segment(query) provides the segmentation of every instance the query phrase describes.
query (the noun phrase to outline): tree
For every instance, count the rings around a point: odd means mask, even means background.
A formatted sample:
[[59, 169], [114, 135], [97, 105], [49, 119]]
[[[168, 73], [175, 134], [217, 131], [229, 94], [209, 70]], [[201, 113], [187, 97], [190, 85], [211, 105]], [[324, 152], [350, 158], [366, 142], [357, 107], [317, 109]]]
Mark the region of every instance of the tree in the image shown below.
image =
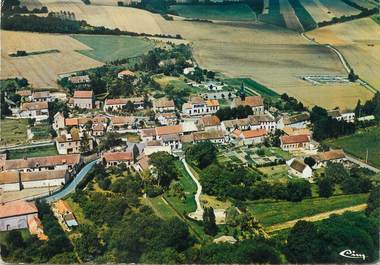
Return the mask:
[[133, 102], [129, 101], [128, 101], [124, 108], [128, 113], [131, 113], [135, 111], [135, 107]]
[[80, 142], [80, 149], [81, 153], [87, 153], [92, 150], [89, 148], [91, 147], [90, 144], [90, 140], [87, 132], [85, 132], [84, 131], [83, 136]]
[[190, 145], [185, 151], [186, 158], [189, 162], [190, 161], [200, 168], [203, 169], [205, 168], [214, 162], [216, 158], [216, 153], [217, 151], [215, 146], [212, 142], [208, 141], [204, 141], [206, 142], [202, 142], [192, 145]]
[[251, 212], [247, 211], [248, 212], [244, 212], [237, 217], [238, 228], [239, 238], [242, 239], [250, 239], [258, 237], [261, 237], [268, 238], [268, 236], [264, 230], [263, 227], [258, 221], [252, 214]]
[[375, 209], [380, 208], [380, 186], [377, 186], [371, 191], [369, 196], [368, 199], [367, 203], [366, 214], [367, 216], [371, 214]]
[[318, 183], [318, 192], [320, 197], [330, 198], [329, 197], [334, 193], [334, 184], [332, 180], [330, 178], [326, 177], [322, 177], [318, 180], [317, 185]]
[[75, 238], [73, 244], [74, 242], [74, 246], [75, 250], [78, 254], [82, 261], [90, 261], [102, 253], [102, 246], [101, 246], [99, 238], [98, 239], [96, 228], [85, 224], [81, 224], [79, 228], [80, 236]]
[[354, 82], [360, 77], [356, 74], [355, 74], [353, 69], [351, 69], [348, 75], [348, 78], [350, 82]]
[[177, 173], [175, 165], [175, 161], [177, 160], [174, 156], [166, 152], [158, 152], [151, 154], [149, 157], [151, 165], [155, 168], [156, 172], [156, 177], [159, 185], [165, 188], [166, 188], [170, 185], [171, 181], [177, 178]]
[[24, 242], [20, 231], [18, 230], [12, 230], [8, 232], [5, 237], [6, 247], [7, 245], [8, 249], [12, 251], [13, 250], [24, 247]]
[[317, 246], [317, 242], [315, 238], [317, 234], [317, 229], [313, 223], [301, 220], [296, 223], [290, 231], [287, 240], [287, 244], [286, 248], [288, 253], [288, 259], [293, 263], [312, 263], [314, 260], [314, 253]]
[[304, 198], [312, 196], [311, 195], [311, 187], [309, 182], [304, 180], [292, 180], [294, 181], [290, 181], [287, 185], [288, 195], [288, 200], [295, 202], [300, 201], [302, 201]]
[[334, 163], [328, 162], [325, 171], [325, 176], [333, 181], [334, 183], [339, 184], [345, 179], [349, 177], [349, 174], [342, 164], [338, 163]]
[[203, 217], [203, 225], [205, 233], [211, 235], [216, 235], [218, 229], [217, 228], [215, 220], [215, 216], [214, 211], [212, 207], [206, 207], [204, 208]]
[[314, 123], [322, 119], [326, 119], [328, 116], [327, 110], [323, 108], [318, 106], [314, 106], [310, 114], [310, 119], [312, 123]]
[[7, 102], [5, 100], [5, 96], [3, 90], [0, 95], [1, 114], [1, 117], [3, 120], [5, 116], [8, 116], [12, 114], [12, 113]]
[[304, 163], [307, 164], [310, 168], [314, 168], [313, 167], [316, 163], [315, 159], [311, 157], [307, 157], [304, 159]]

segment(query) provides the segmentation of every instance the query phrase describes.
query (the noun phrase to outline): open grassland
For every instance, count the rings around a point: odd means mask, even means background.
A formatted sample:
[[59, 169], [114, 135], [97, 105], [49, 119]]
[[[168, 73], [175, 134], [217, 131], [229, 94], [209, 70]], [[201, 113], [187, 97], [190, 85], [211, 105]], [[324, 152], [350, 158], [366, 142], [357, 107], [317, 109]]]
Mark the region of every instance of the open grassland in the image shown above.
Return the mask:
[[326, 198], [320, 198], [306, 199], [300, 202], [277, 201], [271, 201], [267, 200], [247, 202], [247, 207], [264, 226], [268, 226], [292, 220], [325, 212], [348, 207], [366, 203], [369, 194], [356, 194], [354, 195], [343, 195]]
[[326, 143], [334, 148], [343, 148], [345, 152], [361, 159], [365, 161], [367, 151], [368, 149], [368, 163], [380, 169], [380, 127], [378, 126], [360, 130], [353, 135], [337, 138], [338, 139], [327, 140]]
[[90, 35], [72, 35], [72, 37], [88, 46], [94, 50], [89, 50], [87, 49], [79, 52], [85, 55], [99, 61], [106, 62], [112, 61], [118, 59], [129, 58], [139, 56], [147, 52], [152, 49], [154, 45], [153, 41], [148, 40], [140, 38], [127, 36], [112, 36]]
[[[15, 77], [25, 77], [33, 87], [57, 87], [56, 81], [59, 74], [92, 68], [102, 65], [102, 63], [78, 53], [74, 50], [89, 50], [90, 48], [78, 41], [66, 35], [21, 32], [5, 31], [1, 31], [2, 36], [1, 43], [2, 48], [1, 53], [2, 65], [0, 78], [3, 79]], [[23, 50], [29, 52], [48, 50], [54, 50], [58, 50], [58, 53], [51, 53], [27, 56], [25, 57], [10, 57], [9, 54], [14, 53], [19, 50]]]
[[247, 4], [237, 3], [238, 4], [210, 5], [174, 5], [170, 6], [170, 11], [175, 13], [182, 17], [200, 19], [213, 20], [238, 21], [251, 21], [255, 20], [255, 14]]
[[26, 143], [27, 139], [27, 131], [28, 123], [26, 119], [3, 119], [1, 120], [0, 121], [0, 134], [1, 138], [0, 143], [1, 146]]
[[49, 146], [45, 146], [37, 147], [22, 149], [13, 150], [9, 150], [8, 155], [8, 159], [20, 159], [26, 157], [34, 157], [49, 156], [58, 155], [55, 145], [51, 145]]
[[380, 26], [372, 18], [365, 18], [333, 25], [315, 30], [306, 34], [321, 43], [333, 45], [335, 47], [343, 54], [350, 65], [360, 77], [380, 91], [380, 80], [379, 76], [380, 70]]

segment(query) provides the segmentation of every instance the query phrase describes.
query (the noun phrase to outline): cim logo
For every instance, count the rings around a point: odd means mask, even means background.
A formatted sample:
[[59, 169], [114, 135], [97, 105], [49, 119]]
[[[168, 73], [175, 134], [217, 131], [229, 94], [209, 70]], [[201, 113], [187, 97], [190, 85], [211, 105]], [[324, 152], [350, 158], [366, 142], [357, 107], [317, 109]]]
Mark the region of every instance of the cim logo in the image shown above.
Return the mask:
[[339, 255], [343, 256], [344, 257], [354, 259], [360, 259], [365, 260], [366, 258], [365, 254], [361, 254], [357, 253], [353, 250], [346, 249], [348, 250], [344, 250], [339, 253]]

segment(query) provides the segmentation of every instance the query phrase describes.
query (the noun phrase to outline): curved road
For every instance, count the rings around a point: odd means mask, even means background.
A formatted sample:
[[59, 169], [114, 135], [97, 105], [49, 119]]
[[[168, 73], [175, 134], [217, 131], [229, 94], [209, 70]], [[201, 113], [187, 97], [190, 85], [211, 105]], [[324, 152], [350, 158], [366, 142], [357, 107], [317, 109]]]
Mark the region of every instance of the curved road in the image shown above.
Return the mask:
[[87, 174], [99, 160], [100, 159], [98, 159], [91, 162], [86, 165], [81, 169], [70, 183], [61, 190], [58, 192], [50, 196], [41, 199], [48, 203], [51, 203], [55, 201], [59, 200], [63, 198], [72, 192], [74, 192], [76, 187]]

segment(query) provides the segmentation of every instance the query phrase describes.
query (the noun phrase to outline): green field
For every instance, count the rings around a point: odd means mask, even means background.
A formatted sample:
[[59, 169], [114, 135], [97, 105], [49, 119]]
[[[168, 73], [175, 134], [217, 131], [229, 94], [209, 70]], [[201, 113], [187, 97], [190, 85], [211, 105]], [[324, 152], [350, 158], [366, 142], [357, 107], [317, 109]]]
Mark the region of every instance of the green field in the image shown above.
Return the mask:
[[3, 119], [1, 120], [0, 121], [0, 137], [1, 135], [0, 145], [21, 144], [26, 142], [27, 140], [27, 133], [28, 121], [25, 119]]
[[258, 16], [258, 19], [263, 22], [270, 24], [276, 25], [282, 27], [286, 27], [286, 24], [283, 16], [280, 11], [280, 5], [279, 0], [268, 0], [269, 2], [269, 9], [267, 14], [262, 14]]
[[377, 23], [380, 25], [380, 15], [376, 15], [372, 16], [372, 19]]
[[354, 195], [344, 195], [327, 198], [320, 198], [306, 199], [300, 202], [277, 201], [267, 200], [252, 201], [247, 203], [247, 208], [252, 211], [257, 219], [266, 226], [281, 223], [292, 220], [325, 212], [366, 203], [369, 194], [356, 194]]
[[72, 35], [72, 37], [88, 46], [94, 50], [84, 50], [78, 51], [87, 56], [99, 61], [106, 62], [112, 61], [118, 59], [130, 58], [142, 55], [152, 49], [154, 45], [153, 41], [149, 41], [141, 38], [126, 36], [114, 36], [92, 35]]
[[49, 145], [51, 146], [46, 146], [30, 148], [25, 149], [11, 150], [8, 151], [8, 159], [20, 159], [25, 157], [25, 156], [29, 157], [33, 157], [48, 156], [58, 155], [55, 145]]
[[380, 168], [380, 126], [373, 127], [364, 129], [357, 132], [353, 135], [342, 137], [335, 139], [325, 141], [326, 144], [334, 148], [343, 148], [345, 152], [361, 159], [365, 161], [367, 151], [368, 149], [368, 163], [376, 167]]
[[299, 0], [289, 0], [289, 2], [292, 6], [300, 22], [305, 30], [306, 31], [311, 30], [317, 27], [317, 24], [309, 13], [303, 6], [300, 2]]
[[174, 5], [170, 6], [170, 11], [184, 17], [197, 19], [212, 20], [239, 21], [250, 21], [255, 20], [256, 17], [255, 14], [247, 4], [239, 3], [238, 4], [218, 5]]
[[249, 93], [251, 89], [264, 97], [275, 97], [279, 96], [279, 94], [263, 85], [258, 83], [255, 81], [249, 78], [232, 78], [223, 80], [223, 81], [230, 86], [235, 87], [233, 88], [238, 89], [240, 88], [242, 83], [243, 83], [247, 91], [247, 94], [255, 94], [253, 93]]

